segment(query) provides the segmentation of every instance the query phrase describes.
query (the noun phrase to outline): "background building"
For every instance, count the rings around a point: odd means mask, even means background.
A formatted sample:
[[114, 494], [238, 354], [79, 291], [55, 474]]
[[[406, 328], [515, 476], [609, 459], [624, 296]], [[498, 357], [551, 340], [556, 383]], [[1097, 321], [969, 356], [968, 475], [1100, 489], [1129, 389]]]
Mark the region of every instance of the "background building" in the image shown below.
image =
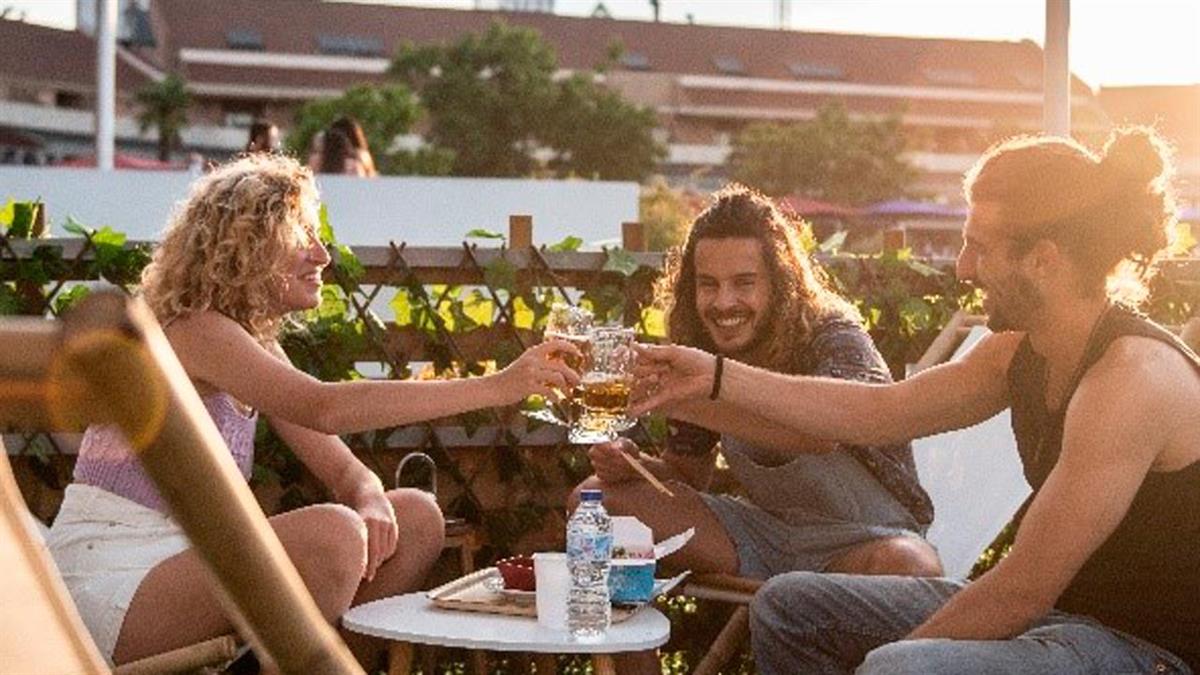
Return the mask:
[[[300, 104], [314, 98], [334, 96], [353, 83], [385, 81], [390, 57], [403, 42], [444, 44], [499, 20], [536, 29], [556, 49], [561, 67], [570, 71], [588, 70], [604, 62], [614, 44], [622, 46], [619, 63], [604, 74], [606, 83], [632, 101], [653, 108], [659, 121], [658, 137], [670, 151], [661, 171], [675, 181], [693, 180], [705, 188], [721, 180], [731, 138], [750, 122], [806, 120], [827, 102], [840, 101], [854, 118], [899, 115], [921, 177], [915, 189], [947, 201], [957, 200], [962, 171], [993, 141], [1017, 132], [1036, 132], [1042, 125], [1042, 49], [1032, 42], [906, 38], [614, 20], [605, 16], [569, 17], [552, 14], [553, 3], [508, 3], [521, 11], [436, 9], [308, 0], [127, 0], [122, 5], [124, 45], [118, 51], [118, 138], [123, 147], [150, 147], [128, 123], [130, 94], [140, 85], [174, 71], [184, 77], [195, 100], [184, 142], [188, 149], [219, 156], [241, 148], [249, 121], [264, 116], [286, 127]], [[90, 103], [94, 50], [87, 35], [9, 22], [0, 27], [11, 56], [0, 64], [0, 120], [13, 144], [31, 134], [46, 137], [46, 156], [53, 159], [89, 138], [75, 118], [59, 120], [64, 111], [85, 116]], [[1107, 88], [1097, 96], [1078, 78], [1072, 79], [1073, 129], [1085, 142], [1100, 140], [1114, 119], [1171, 119], [1167, 132], [1190, 158], [1180, 162], [1188, 175], [1188, 200], [1195, 204], [1200, 160], [1200, 108], [1194, 88], [1163, 88], [1153, 96]], [[81, 14], [96, 0], [79, 0]]]

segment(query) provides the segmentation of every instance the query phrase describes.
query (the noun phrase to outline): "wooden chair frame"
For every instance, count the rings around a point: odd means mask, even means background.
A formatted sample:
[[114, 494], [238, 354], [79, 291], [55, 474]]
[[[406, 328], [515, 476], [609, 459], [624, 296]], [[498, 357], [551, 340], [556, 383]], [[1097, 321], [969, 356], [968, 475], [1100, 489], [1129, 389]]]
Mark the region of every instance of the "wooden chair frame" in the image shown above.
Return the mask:
[[0, 428], [39, 429], [79, 429], [93, 422], [116, 423], [139, 452], [139, 460], [218, 584], [220, 600], [262, 660], [275, 665], [283, 672], [339, 675], [363, 673], [346, 647], [323, 617], [238, 471], [218, 431], [152, 315], [143, 303], [116, 292], [95, 292], [61, 322], [32, 319], [5, 319], [0, 325]]

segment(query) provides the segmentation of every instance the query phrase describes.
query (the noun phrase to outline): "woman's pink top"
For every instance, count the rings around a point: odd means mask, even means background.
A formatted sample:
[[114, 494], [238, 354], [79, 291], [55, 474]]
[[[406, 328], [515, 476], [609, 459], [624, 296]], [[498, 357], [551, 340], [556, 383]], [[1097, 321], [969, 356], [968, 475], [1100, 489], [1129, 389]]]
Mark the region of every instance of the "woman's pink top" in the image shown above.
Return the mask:
[[[158, 491], [138, 461], [122, 433], [114, 425], [92, 425], [86, 430], [79, 451], [73, 475], [75, 482], [100, 488], [164, 513], [168, 510]], [[223, 392], [217, 392], [202, 398], [203, 403], [215, 423], [243, 476], [249, 480], [253, 459], [257, 412], [247, 415], [241, 412], [230, 395]]]

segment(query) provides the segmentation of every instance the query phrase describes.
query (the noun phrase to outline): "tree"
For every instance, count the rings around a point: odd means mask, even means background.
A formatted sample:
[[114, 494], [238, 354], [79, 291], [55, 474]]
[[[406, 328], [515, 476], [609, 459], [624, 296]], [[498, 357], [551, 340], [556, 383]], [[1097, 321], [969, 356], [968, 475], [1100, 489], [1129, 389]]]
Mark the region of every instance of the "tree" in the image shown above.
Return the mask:
[[494, 22], [483, 35], [470, 34], [451, 45], [424, 46], [404, 45], [392, 64], [390, 73], [417, 92], [431, 119], [428, 137], [434, 146], [454, 152], [453, 174], [471, 176], [527, 176], [538, 166], [537, 151], [548, 148], [553, 158], [549, 164], [557, 173], [606, 178], [643, 178], [662, 155], [651, 134], [654, 124], [653, 113], [628, 104], [615, 93], [598, 86], [586, 73], [558, 81], [554, 78], [559, 66], [553, 49], [532, 29]]
[[339, 97], [308, 102], [295, 113], [294, 124], [285, 141], [285, 148], [290, 154], [305, 157], [313, 137], [340, 116], [351, 116], [361, 124], [372, 154], [381, 173], [388, 174], [410, 173], [437, 174], [446, 172], [450, 160], [443, 153], [394, 151], [392, 147], [397, 136], [407, 133], [423, 114], [413, 94], [407, 87], [398, 84], [378, 86], [360, 83], [349, 88]]
[[577, 74], [560, 83], [556, 109], [557, 120], [551, 129], [547, 130], [546, 139], [559, 154], [550, 164], [561, 173], [608, 180], [643, 180], [665, 156], [665, 149], [654, 140], [653, 134], [657, 121], [653, 110], [628, 103], [616, 92], [599, 85], [588, 75]]
[[158, 159], [165, 162], [170, 160], [172, 150], [181, 144], [180, 133], [188, 123], [187, 111], [191, 104], [192, 98], [183, 79], [174, 74], [170, 74], [161, 81], [147, 84], [136, 92], [135, 101], [141, 108], [138, 118], [140, 133], [144, 133], [153, 127], [158, 132]]
[[901, 196], [916, 177], [915, 168], [901, 156], [907, 145], [897, 117], [874, 121], [852, 121], [841, 104], [831, 104], [821, 108], [814, 120], [789, 125], [767, 124], [750, 125], [735, 137], [730, 160], [734, 179], [757, 188], [770, 195], [781, 196], [799, 192], [809, 197], [848, 204], [861, 204]]

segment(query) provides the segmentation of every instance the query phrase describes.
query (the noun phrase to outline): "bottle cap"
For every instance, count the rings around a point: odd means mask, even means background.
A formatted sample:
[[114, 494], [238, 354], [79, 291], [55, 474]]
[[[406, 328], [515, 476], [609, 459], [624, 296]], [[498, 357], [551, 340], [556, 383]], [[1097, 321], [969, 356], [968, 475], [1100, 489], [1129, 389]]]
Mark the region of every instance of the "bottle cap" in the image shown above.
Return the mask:
[[602, 501], [602, 490], [598, 489], [586, 489], [581, 491], [581, 502], [598, 501]]

